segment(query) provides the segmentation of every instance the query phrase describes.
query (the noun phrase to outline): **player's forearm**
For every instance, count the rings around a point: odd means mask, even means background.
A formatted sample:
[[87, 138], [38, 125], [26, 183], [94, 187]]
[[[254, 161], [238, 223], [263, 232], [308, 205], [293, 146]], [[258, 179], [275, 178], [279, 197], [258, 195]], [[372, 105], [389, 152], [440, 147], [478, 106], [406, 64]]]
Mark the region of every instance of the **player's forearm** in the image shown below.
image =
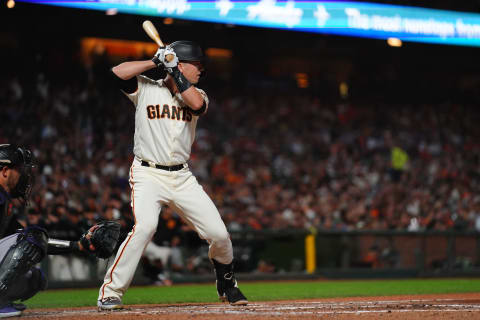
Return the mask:
[[169, 78], [166, 79], [167, 82], [170, 77], [173, 81], [178, 91], [182, 96], [183, 101], [194, 111], [200, 110], [200, 109], [204, 108], [204, 98], [200, 93], [184, 75], [178, 66], [174, 67], [166, 70], [169, 74]]
[[67, 254], [75, 252], [78, 252], [82, 250], [82, 247], [79, 241], [73, 241], [61, 240], [50, 238], [48, 240], [47, 254], [52, 255]]
[[193, 110], [200, 110], [203, 106], [205, 102], [203, 96], [196, 90], [194, 86], [191, 86], [191, 87], [181, 93], [184, 102]]
[[124, 80], [128, 80], [135, 76], [139, 75], [144, 72], [153, 68], [157, 66], [150, 60], [143, 60], [141, 61], [131, 61], [122, 63], [112, 68], [112, 72], [116, 74], [120, 78]]

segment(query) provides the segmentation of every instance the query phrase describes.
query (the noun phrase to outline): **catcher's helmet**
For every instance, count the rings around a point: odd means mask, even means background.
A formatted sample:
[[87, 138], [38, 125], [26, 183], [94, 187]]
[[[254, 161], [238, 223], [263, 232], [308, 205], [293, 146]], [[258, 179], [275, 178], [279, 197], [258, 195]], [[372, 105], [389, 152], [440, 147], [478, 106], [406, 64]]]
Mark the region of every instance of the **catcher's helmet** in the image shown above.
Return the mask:
[[169, 45], [175, 52], [180, 62], [181, 61], [202, 61], [204, 57], [202, 50], [199, 45], [191, 41], [182, 40], [173, 42]]
[[0, 167], [8, 166], [8, 167], [17, 169], [21, 174], [18, 182], [15, 188], [11, 192], [12, 198], [23, 198], [24, 200], [28, 200], [34, 181], [34, 175], [33, 170], [35, 166], [33, 156], [30, 150], [11, 144], [0, 144]]
[[11, 144], [0, 144], [0, 166], [4, 166], [15, 167], [21, 166], [25, 164], [31, 164], [32, 160], [31, 152], [24, 148]]

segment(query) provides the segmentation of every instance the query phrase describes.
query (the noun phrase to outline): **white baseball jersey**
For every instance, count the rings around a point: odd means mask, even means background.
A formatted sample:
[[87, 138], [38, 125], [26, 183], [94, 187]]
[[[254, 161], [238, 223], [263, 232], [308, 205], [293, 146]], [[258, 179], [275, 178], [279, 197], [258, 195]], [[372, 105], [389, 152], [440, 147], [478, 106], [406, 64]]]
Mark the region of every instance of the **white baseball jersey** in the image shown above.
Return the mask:
[[[137, 158], [163, 165], [173, 165], [185, 163], [190, 158], [191, 148], [195, 138], [195, 133], [198, 117], [192, 114], [189, 107], [185, 104], [180, 93], [173, 96], [165, 84], [163, 80], [156, 81], [141, 75], [137, 77], [138, 87], [137, 91], [132, 94], [125, 93], [129, 99], [133, 102], [136, 108], [135, 119], [134, 153]], [[203, 90], [196, 88], [203, 96], [208, 109], [208, 98]]]

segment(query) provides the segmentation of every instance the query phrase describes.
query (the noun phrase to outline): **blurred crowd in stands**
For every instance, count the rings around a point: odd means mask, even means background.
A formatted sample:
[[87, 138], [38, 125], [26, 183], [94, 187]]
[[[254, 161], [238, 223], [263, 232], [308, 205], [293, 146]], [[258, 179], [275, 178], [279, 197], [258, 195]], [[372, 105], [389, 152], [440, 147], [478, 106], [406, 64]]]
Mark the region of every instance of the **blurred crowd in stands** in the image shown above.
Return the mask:
[[[314, 94], [247, 89], [229, 92], [211, 85], [205, 88], [210, 98], [209, 112], [199, 122], [190, 167], [218, 207], [229, 231], [276, 229], [359, 230], [480, 230], [480, 139], [479, 112], [475, 105], [460, 104], [450, 101], [443, 104], [410, 104], [388, 105], [375, 100], [369, 103], [346, 99], [326, 102]], [[37, 224], [46, 228], [52, 237], [75, 240], [99, 219], [115, 219], [121, 222], [125, 236], [134, 224], [130, 206], [130, 192], [128, 174], [133, 155], [134, 110], [128, 99], [117, 90], [108, 78], [109, 61], [101, 57], [88, 67], [63, 57], [35, 55], [22, 73], [8, 67], [0, 78], [0, 114], [3, 124], [0, 130], [0, 143], [15, 143], [27, 146], [34, 152], [38, 163], [38, 173], [30, 204], [18, 213], [27, 225]], [[173, 248], [181, 244], [197, 250], [203, 244], [175, 213], [162, 214], [158, 233], [153, 240], [156, 245]], [[178, 259], [177, 269], [197, 272], [209, 268], [197, 253]]]
[[192, 166], [205, 181], [222, 212], [231, 230], [256, 229], [313, 228], [331, 230], [378, 229], [416, 230], [480, 229], [480, 195], [476, 192], [480, 178], [478, 130], [478, 113], [474, 107], [453, 104], [437, 105], [401, 105], [397, 106], [341, 104], [325, 106], [320, 99], [300, 96], [246, 96], [232, 97], [212, 106], [212, 110], [223, 110], [210, 116], [207, 126], [200, 130]]

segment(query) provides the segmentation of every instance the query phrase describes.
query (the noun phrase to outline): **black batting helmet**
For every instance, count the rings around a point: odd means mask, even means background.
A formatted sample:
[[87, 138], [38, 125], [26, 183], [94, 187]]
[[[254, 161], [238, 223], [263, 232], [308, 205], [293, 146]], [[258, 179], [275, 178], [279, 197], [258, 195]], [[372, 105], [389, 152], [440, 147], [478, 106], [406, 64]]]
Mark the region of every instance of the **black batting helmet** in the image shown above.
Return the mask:
[[173, 49], [178, 57], [179, 61], [202, 61], [204, 57], [202, 50], [198, 44], [192, 41], [181, 40], [179, 41], [175, 41], [168, 46]]
[[34, 181], [34, 174], [33, 170], [35, 166], [33, 156], [30, 150], [11, 144], [0, 144], [0, 167], [8, 166], [8, 167], [17, 169], [21, 174], [18, 182], [15, 188], [11, 192], [12, 198], [23, 198], [24, 200], [28, 200]]

